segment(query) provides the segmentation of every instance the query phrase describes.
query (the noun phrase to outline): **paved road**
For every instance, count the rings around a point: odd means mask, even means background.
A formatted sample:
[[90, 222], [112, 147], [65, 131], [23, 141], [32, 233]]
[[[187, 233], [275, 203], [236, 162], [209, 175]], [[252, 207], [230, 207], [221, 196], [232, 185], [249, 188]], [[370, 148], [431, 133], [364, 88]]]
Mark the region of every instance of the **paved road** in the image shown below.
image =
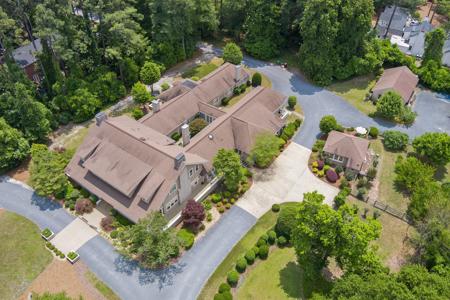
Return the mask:
[[[200, 240], [174, 265], [164, 271], [152, 271], [139, 268], [135, 262], [129, 261], [115, 251], [114, 247], [99, 235], [91, 239], [78, 250], [81, 258], [95, 274], [116, 292], [123, 299], [129, 300], [152, 299], [196, 299], [206, 281], [232, 248], [256, 222], [257, 218], [235, 205], [208, 231], [204, 237]], [[57, 234], [74, 220], [73, 216], [68, 213], [58, 204], [34, 194], [32, 190], [27, 189], [20, 185], [6, 182], [0, 182], [0, 207], [24, 216], [34, 222], [42, 229], [48, 227]]]
[[319, 126], [320, 119], [325, 115], [331, 114], [335, 116], [338, 121], [345, 126], [350, 127], [354, 127], [361, 126], [365, 127], [376, 126], [382, 131], [387, 130], [399, 130], [407, 133], [411, 138], [429, 131], [446, 132], [450, 133], [450, 103], [440, 99], [436, 94], [427, 91], [423, 91], [418, 94], [416, 102], [413, 109], [418, 113], [415, 123], [409, 127], [402, 125], [397, 125], [387, 121], [368, 117], [355, 108], [340, 97], [325, 89], [312, 85], [299, 76], [276, 65], [270, 65], [245, 56], [244, 63], [252, 68], [256, 69], [270, 78], [274, 89], [286, 95], [296, 95], [306, 117], [300, 131], [294, 138], [294, 141], [306, 147], [311, 148], [319, 133], [320, 133]]
[[[207, 279], [231, 249], [252, 226], [256, 222], [256, 218], [241, 208], [234, 206], [205, 236], [172, 267], [160, 272], [139, 269], [136, 264], [123, 259], [107, 241], [98, 236], [92, 239], [79, 249], [83, 261], [123, 299], [195, 299]], [[269, 76], [273, 83], [273, 88], [287, 95], [296, 94], [305, 113], [306, 119], [299, 134], [295, 138], [295, 142], [310, 148], [319, 131], [318, 124], [321, 117], [326, 114], [334, 114], [341, 123], [347, 126], [369, 126], [376, 125], [382, 129], [394, 128], [408, 132], [412, 137], [427, 131], [443, 131], [450, 132], [450, 103], [438, 102], [432, 93], [420, 93], [415, 109], [419, 111], [419, 116], [415, 124], [410, 128], [395, 126], [371, 119], [358, 111], [336, 95], [308, 83], [292, 73], [277, 66], [271, 66], [255, 60], [246, 58], [246, 63]], [[59, 206], [45, 199], [38, 197], [31, 191], [15, 184], [0, 182], [0, 207], [16, 212], [35, 222], [41, 228], [48, 227], [57, 233], [74, 219]]]

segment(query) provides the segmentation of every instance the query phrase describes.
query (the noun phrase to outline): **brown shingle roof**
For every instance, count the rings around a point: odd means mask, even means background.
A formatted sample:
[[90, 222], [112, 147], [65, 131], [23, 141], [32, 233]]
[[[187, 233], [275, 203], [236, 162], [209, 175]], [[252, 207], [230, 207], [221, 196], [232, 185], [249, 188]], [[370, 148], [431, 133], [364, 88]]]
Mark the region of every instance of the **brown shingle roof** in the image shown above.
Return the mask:
[[397, 68], [386, 69], [372, 90], [375, 92], [379, 91], [382, 92], [389, 90], [393, 90], [401, 95], [405, 103], [409, 101], [414, 92], [414, 90], [418, 83], [419, 79], [407, 66], [395, 67]]
[[359, 171], [365, 168], [370, 160], [370, 154], [368, 150], [369, 146], [369, 141], [365, 139], [354, 136], [336, 131], [331, 131], [329, 134], [323, 150], [325, 152], [339, 155], [339, 156], [348, 158], [346, 167]]
[[[183, 93], [162, 105], [160, 111], [143, 117], [140, 122], [164, 134], [169, 134], [181, 124], [201, 111], [205, 105], [214, 99], [223, 95], [232, 88], [236, 84], [234, 80], [235, 76], [235, 66], [229, 63], [226, 63], [202, 79], [199, 85], [188, 91]], [[213, 106], [210, 110], [213, 110], [216, 116], [224, 114]], [[241, 72], [248, 75], [242, 68]]]
[[[170, 109], [163, 109], [141, 123], [125, 116], [107, 119], [98, 126], [92, 126], [87, 137], [79, 148], [66, 169], [66, 173], [75, 181], [110, 204], [128, 218], [135, 221], [145, 216], [148, 210], [158, 210], [165, 200], [168, 193], [182, 171], [175, 169], [175, 158], [181, 153], [185, 155], [185, 165], [203, 164], [207, 169], [211, 169], [213, 158], [220, 148], [237, 149], [249, 153], [257, 134], [263, 132], [277, 132], [284, 124], [275, 111], [286, 102], [286, 97], [269, 89], [258, 87], [251, 91], [227, 112], [222, 111], [187, 94], [181, 96], [168, 102]], [[168, 136], [170, 126], [179, 126], [187, 112], [193, 108], [185, 105], [190, 103], [195, 104], [193, 112], [203, 111], [216, 116], [215, 120], [194, 137], [186, 147], [180, 147]], [[148, 120], [158, 120], [162, 125], [154, 121], [148, 127]], [[165, 123], [164, 116], [173, 117]]]

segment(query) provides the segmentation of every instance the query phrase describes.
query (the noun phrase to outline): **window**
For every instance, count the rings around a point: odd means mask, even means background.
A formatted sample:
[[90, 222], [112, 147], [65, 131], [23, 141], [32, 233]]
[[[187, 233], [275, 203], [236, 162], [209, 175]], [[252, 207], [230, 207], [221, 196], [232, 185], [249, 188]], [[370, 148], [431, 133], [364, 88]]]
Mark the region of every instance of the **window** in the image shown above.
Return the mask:
[[344, 161], [344, 157], [340, 156], [336, 154], [333, 154], [333, 160], [340, 162], [343, 162]]
[[199, 178], [198, 177], [192, 182], [192, 186], [197, 186], [199, 182]]
[[189, 169], [189, 177], [192, 177], [193, 175], [193, 168]]
[[195, 171], [198, 172], [199, 170], [199, 165], [196, 165], [195, 167]]
[[166, 209], [166, 211], [168, 211], [178, 202], [178, 198], [175, 198], [167, 202]]
[[171, 194], [175, 193], [177, 189], [177, 185], [175, 184], [174, 184], [171, 189], [169, 193], [170, 194]]

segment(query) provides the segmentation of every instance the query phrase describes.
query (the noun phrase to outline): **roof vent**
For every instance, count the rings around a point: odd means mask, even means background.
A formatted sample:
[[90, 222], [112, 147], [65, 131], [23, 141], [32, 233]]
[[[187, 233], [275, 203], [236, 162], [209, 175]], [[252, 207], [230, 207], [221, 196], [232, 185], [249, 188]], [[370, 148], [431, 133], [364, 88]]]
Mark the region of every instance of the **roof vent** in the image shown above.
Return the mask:
[[145, 141], [147, 139], [144, 137], [140, 137], [139, 140], [141, 141]]
[[96, 125], [99, 126], [103, 121], [107, 119], [107, 116], [105, 112], [100, 112], [95, 115]]
[[214, 140], [212, 139], [214, 138], [212, 134], [209, 134], [208, 137], [210, 140]]
[[161, 103], [159, 99], [155, 99], [157, 100], [153, 100], [151, 104], [152, 111], [155, 113], [159, 111], [160, 111], [161, 107]]

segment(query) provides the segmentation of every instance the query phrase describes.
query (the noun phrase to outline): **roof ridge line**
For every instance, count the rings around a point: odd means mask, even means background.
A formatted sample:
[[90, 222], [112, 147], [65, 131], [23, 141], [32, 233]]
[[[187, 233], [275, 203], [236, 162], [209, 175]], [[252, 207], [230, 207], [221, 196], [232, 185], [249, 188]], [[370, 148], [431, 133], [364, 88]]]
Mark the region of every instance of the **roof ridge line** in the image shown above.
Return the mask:
[[[124, 133], [129, 136], [143, 144], [163, 154], [168, 157], [173, 158], [175, 158], [166, 152], [161, 149], [157, 146], [154, 145], [154, 143], [149, 144], [136, 137], [130, 133], [124, 130], [118, 126], [114, 124], [112, 124], [107, 118], [106, 122], [113, 127]], [[146, 125], [141, 124], [144, 126]], [[146, 140], [147, 142], [147, 139]]]

